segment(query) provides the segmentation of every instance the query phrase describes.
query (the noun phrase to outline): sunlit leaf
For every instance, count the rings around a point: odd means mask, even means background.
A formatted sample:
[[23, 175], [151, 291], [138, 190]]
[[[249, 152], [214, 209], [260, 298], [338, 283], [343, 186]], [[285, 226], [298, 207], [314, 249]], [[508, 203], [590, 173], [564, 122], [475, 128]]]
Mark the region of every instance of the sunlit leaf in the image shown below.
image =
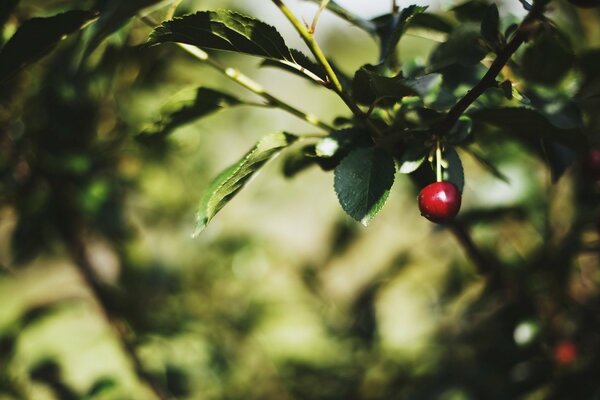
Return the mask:
[[200, 201], [197, 214], [197, 222], [195, 235], [199, 234], [219, 211], [228, 203], [261, 168], [264, 164], [276, 156], [281, 150], [294, 142], [297, 138], [297, 136], [281, 132], [268, 135], [262, 139], [240, 160], [223, 171], [213, 180]]
[[177, 128], [183, 125], [204, 117], [228, 107], [235, 106], [244, 103], [239, 99], [221, 91], [203, 87], [197, 90], [195, 98], [191, 101], [180, 104], [177, 109], [166, 114], [150, 128], [141, 133], [138, 137], [141, 141], [158, 139], [163, 138]]
[[380, 148], [372, 147], [362, 147], [353, 150], [342, 160], [335, 170], [334, 186], [339, 202], [346, 213], [366, 226], [384, 205], [394, 181], [395, 167], [393, 158]]

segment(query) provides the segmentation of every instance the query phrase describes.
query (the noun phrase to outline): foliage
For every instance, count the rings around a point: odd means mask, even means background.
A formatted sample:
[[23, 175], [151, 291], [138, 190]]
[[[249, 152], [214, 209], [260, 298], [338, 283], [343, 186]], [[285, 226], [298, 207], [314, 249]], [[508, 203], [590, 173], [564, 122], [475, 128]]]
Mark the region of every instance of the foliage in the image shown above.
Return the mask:
[[[11, 256], [2, 258], [0, 287], [26, 287], [27, 270], [51, 271], [52, 260], [67, 260], [79, 282], [26, 301], [27, 289], [0, 319], [0, 397], [25, 398], [131, 398], [466, 399], [596, 399], [600, 394], [594, 382], [600, 369], [597, 308], [600, 299], [598, 271], [599, 181], [584, 170], [589, 150], [600, 146], [598, 40], [593, 36], [600, 19], [598, 8], [582, 11], [557, 0], [521, 1], [523, 18], [511, 16], [502, 4], [470, 0], [442, 11], [416, 4], [401, 8], [392, 0], [389, 13], [373, 18], [355, 15], [336, 1], [311, 1], [322, 6], [310, 26], [280, 0], [265, 2], [282, 13], [309, 50], [290, 48], [276, 26], [253, 17], [249, 9], [208, 9], [191, 1], [44, 1], [0, 3], [0, 158], [3, 212], [11, 222], [0, 232]], [[261, 193], [241, 193], [266, 165], [280, 163], [282, 174], [299, 183], [309, 175], [299, 173], [314, 166], [327, 173], [342, 211], [368, 228], [364, 232], [339, 215], [328, 221], [326, 204], [306, 205], [322, 189], [301, 182], [293, 197], [319, 219], [321, 232], [309, 235], [322, 250], [293, 261], [292, 247], [301, 243], [297, 215], [273, 245], [263, 236], [276, 212], [285, 209], [285, 193], [270, 201]], [[78, 310], [99, 320], [125, 364], [115, 368], [106, 358], [98, 361], [102, 371], [75, 385], [69, 358], [42, 351], [25, 357], [32, 335], [53, 321], [58, 325]], [[402, 331], [404, 320], [390, 304], [410, 309], [414, 303], [388, 300], [395, 287], [432, 299], [426, 308], [436, 322], [419, 349], [393, 351], [389, 326]], [[416, 192], [436, 179], [451, 181], [462, 191], [464, 207], [457, 219], [432, 232], [416, 210]], [[342, 37], [364, 34], [378, 49], [353, 72], [338, 53], [321, 46], [320, 11], [334, 13], [344, 21]], [[288, 341], [304, 334], [303, 323], [313, 326], [320, 338], [292, 353], [279, 354], [275, 344], [257, 345], [279, 312], [281, 319], [311, 314], [294, 328], [282, 328]], [[277, 115], [277, 109], [302, 123], [265, 133], [264, 124], [253, 124], [252, 139], [236, 134], [243, 122], [216, 119], [224, 115]], [[334, 95], [345, 108], [333, 107], [311, 114], [310, 90]], [[254, 80], [227, 63], [247, 64], [249, 58], [271, 68]], [[233, 208], [247, 201], [268, 209], [268, 217], [249, 218]], [[232, 130], [237, 143], [257, 142], [245, 153], [222, 136], [206, 134], [214, 124], [219, 133]], [[189, 239], [192, 210], [200, 180], [205, 188], [197, 206], [196, 242]], [[310, 84], [304, 93], [267, 81], [279, 77]], [[416, 266], [426, 289], [410, 290], [405, 285]], [[409, 40], [423, 40], [430, 47], [407, 54], [402, 51]], [[282, 184], [270, 169], [259, 181], [267, 188]], [[576, 349], [571, 361], [554, 353], [564, 342]], [[179, 88], [194, 90], [186, 101], [166, 101]], [[395, 203], [394, 196], [404, 196], [394, 220], [386, 202]], [[150, 187], [158, 193], [151, 211], [144, 210]], [[445, 232], [454, 237], [462, 250], [440, 238]], [[376, 244], [365, 252], [363, 243], [377, 233]], [[420, 251], [415, 238], [423, 237], [429, 251]], [[190, 155], [190, 142], [196, 144], [200, 155]], [[353, 62], [364, 53], [351, 49]], [[214, 167], [229, 166], [213, 176]], [[193, 141], [179, 137], [193, 132]]]

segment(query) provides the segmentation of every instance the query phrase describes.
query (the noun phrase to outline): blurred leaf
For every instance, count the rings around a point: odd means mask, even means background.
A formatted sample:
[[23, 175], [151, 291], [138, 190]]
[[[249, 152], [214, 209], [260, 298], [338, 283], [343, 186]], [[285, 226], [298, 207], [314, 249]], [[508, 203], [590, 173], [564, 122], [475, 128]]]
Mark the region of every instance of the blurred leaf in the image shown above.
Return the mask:
[[478, 22], [482, 21], [488, 11], [489, 3], [483, 0], [471, 0], [460, 4], [450, 9], [454, 12], [457, 19], [462, 20], [460, 21]]
[[461, 147], [462, 150], [471, 156], [472, 156], [475, 161], [483, 168], [497, 178], [510, 185], [510, 179], [504, 174], [490, 161], [482, 154], [478, 151], [474, 149], [466, 147]]
[[280, 68], [297, 75], [310, 80], [311, 82], [316, 83], [317, 81], [308, 77], [307, 74], [301, 70], [304, 69], [309, 71], [324, 81], [328, 78], [323, 68], [301, 52], [294, 49], [289, 50], [297, 64], [283, 63], [269, 59], [265, 59], [261, 64], [261, 66], [266, 66]]
[[315, 156], [311, 156], [307, 153], [312, 152], [313, 154], [315, 145], [310, 145], [287, 152], [282, 164], [282, 172], [286, 178], [290, 178], [294, 177], [299, 173], [316, 164]]
[[281, 150], [294, 142], [298, 136], [280, 132], [266, 136], [262, 139], [239, 161], [226, 169], [213, 180], [209, 187], [205, 192], [201, 200], [198, 208], [195, 235], [203, 231], [212, 218], [241, 190], [251, 177], [255, 175], [265, 163], [276, 156]]
[[407, 28], [410, 21], [416, 15], [425, 12], [428, 6], [422, 6], [410, 5], [396, 14], [390, 14], [379, 17], [373, 20], [377, 27], [377, 34], [380, 40], [380, 46], [381, 50], [379, 62], [382, 63], [386, 62], [393, 54], [397, 45]]
[[161, 2], [165, 3], [168, 1], [162, 0], [103, 0], [102, 3], [100, 16], [98, 20], [94, 25], [90, 27], [90, 35], [87, 40], [85, 53], [89, 55], [102, 41], [102, 40], [114, 32], [145, 8], [155, 5]]
[[26, 66], [37, 61], [54, 49], [56, 45], [68, 35], [78, 31], [88, 22], [95, 18], [95, 14], [88, 11], [73, 10], [45, 18], [33, 18], [24, 22], [0, 51], [0, 83], [4, 82]]
[[506, 80], [499, 84], [499, 87], [502, 91], [504, 95], [508, 100], [512, 100], [513, 98], [513, 86], [511, 81], [510, 80]]
[[432, 13], [423, 12], [421, 13], [415, 14], [408, 24], [408, 28], [420, 28], [432, 31], [435, 31], [443, 33], [450, 33], [454, 27], [452, 23], [446, 18], [441, 15], [436, 14]]
[[3, 0], [0, 4], [0, 34], [1, 30], [4, 26], [14, 11], [16, 7], [20, 0]]
[[454, 64], [458, 64], [462, 66], [467, 66], [477, 64], [483, 59], [487, 52], [479, 43], [480, 35], [479, 29], [472, 25], [462, 25], [455, 29], [449, 36], [446, 42], [439, 45], [432, 53], [430, 59], [431, 68], [436, 69], [442, 68]]
[[480, 31], [483, 38], [487, 40], [490, 44], [495, 45], [499, 44], [499, 29], [500, 25], [498, 8], [496, 4], [491, 4], [487, 9], [483, 19], [481, 22], [481, 27]]
[[526, 108], [500, 108], [496, 109], [481, 109], [468, 113], [474, 121], [489, 124], [497, 127], [503, 130], [503, 133], [511, 135], [521, 139], [546, 139], [557, 142], [576, 150], [586, 148], [587, 142], [585, 136], [580, 129], [562, 129], [557, 127], [550, 123], [546, 117], [534, 110]]
[[192, 101], [184, 103], [180, 108], [162, 117], [160, 121], [156, 122], [153, 127], [141, 133], [137, 138], [142, 141], [162, 139], [178, 127], [229, 107], [235, 106], [243, 103], [241, 99], [215, 89], [201, 87], [197, 89], [195, 98]]
[[443, 171], [444, 173], [444, 180], [449, 181], [455, 184], [460, 191], [462, 192], [464, 188], [464, 171], [462, 163], [460, 158], [458, 154], [454, 148], [450, 147], [445, 150], [444, 155], [444, 159], [448, 164], [447, 168]]
[[427, 157], [428, 153], [428, 149], [426, 147], [423, 142], [413, 141], [407, 147], [397, 161], [400, 173], [409, 174], [415, 171], [420, 167]]
[[[531, 82], [549, 85], [553, 85], [559, 82], [571, 68], [575, 59], [570, 45], [565, 37], [556, 31], [544, 31], [538, 38], [525, 48], [521, 60], [521, 66], [524, 77]], [[551, 54], [551, 60], [547, 59]]]
[[473, 124], [471, 118], [466, 115], [462, 115], [450, 131], [447, 136], [449, 143], [455, 144], [459, 144], [464, 142], [470, 136], [472, 129]]
[[364, 147], [352, 150], [335, 169], [334, 186], [338, 199], [343, 209], [353, 218], [366, 226], [384, 205], [394, 181], [395, 167], [393, 158], [382, 149], [375, 147]]
[[281, 36], [274, 27], [253, 18], [245, 16], [230, 10], [218, 10], [216, 11], [204, 11], [167, 21], [153, 31], [148, 41], [149, 45], [168, 42], [176, 42], [190, 44], [200, 48], [230, 51], [252, 55], [274, 60], [285, 61], [296, 63], [295, 59]]
[[101, 396], [105, 394], [116, 387], [117, 387], [117, 383], [115, 379], [110, 377], [102, 377], [94, 382], [91, 388], [88, 390], [86, 398], [89, 399], [93, 399], [97, 397]]
[[543, 147], [547, 163], [550, 170], [552, 182], [556, 183], [566, 171], [577, 159], [577, 153], [571, 149], [558, 143], [543, 141]]
[[386, 77], [379, 74], [373, 66], [368, 65], [361, 67], [356, 73], [352, 85], [353, 96], [360, 104], [371, 104], [378, 100], [386, 98], [397, 99], [408, 96], [416, 96], [425, 97], [435, 88], [441, 84], [441, 74], [430, 74], [415, 78], [404, 78], [400, 75], [393, 77]]

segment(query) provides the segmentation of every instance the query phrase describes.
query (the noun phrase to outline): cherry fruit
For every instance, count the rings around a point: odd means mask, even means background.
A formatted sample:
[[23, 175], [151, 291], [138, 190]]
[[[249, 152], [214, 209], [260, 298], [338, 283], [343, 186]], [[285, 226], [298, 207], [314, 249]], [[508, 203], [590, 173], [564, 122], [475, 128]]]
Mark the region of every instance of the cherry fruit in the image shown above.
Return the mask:
[[591, 178], [596, 180], [600, 180], [600, 149], [592, 149], [588, 155], [587, 159], [584, 162], [584, 172]]
[[461, 199], [462, 195], [457, 186], [450, 182], [446, 181], [441, 181], [430, 184], [422, 189], [418, 197], [419, 208], [423, 216], [429, 220], [436, 223], [446, 223], [451, 221], [457, 215], [461, 205]]
[[573, 363], [577, 357], [577, 348], [574, 343], [568, 340], [563, 340], [555, 345], [553, 352], [553, 356], [556, 363], [562, 365], [569, 365]]

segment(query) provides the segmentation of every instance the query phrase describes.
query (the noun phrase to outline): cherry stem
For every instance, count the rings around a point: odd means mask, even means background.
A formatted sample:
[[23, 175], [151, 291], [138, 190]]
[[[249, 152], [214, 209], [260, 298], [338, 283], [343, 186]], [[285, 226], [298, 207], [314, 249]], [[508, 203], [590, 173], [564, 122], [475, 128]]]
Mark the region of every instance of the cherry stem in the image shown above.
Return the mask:
[[436, 162], [436, 181], [441, 183], [442, 179], [442, 151], [441, 147], [440, 142], [438, 139], [436, 142], [436, 150], [435, 154]]

